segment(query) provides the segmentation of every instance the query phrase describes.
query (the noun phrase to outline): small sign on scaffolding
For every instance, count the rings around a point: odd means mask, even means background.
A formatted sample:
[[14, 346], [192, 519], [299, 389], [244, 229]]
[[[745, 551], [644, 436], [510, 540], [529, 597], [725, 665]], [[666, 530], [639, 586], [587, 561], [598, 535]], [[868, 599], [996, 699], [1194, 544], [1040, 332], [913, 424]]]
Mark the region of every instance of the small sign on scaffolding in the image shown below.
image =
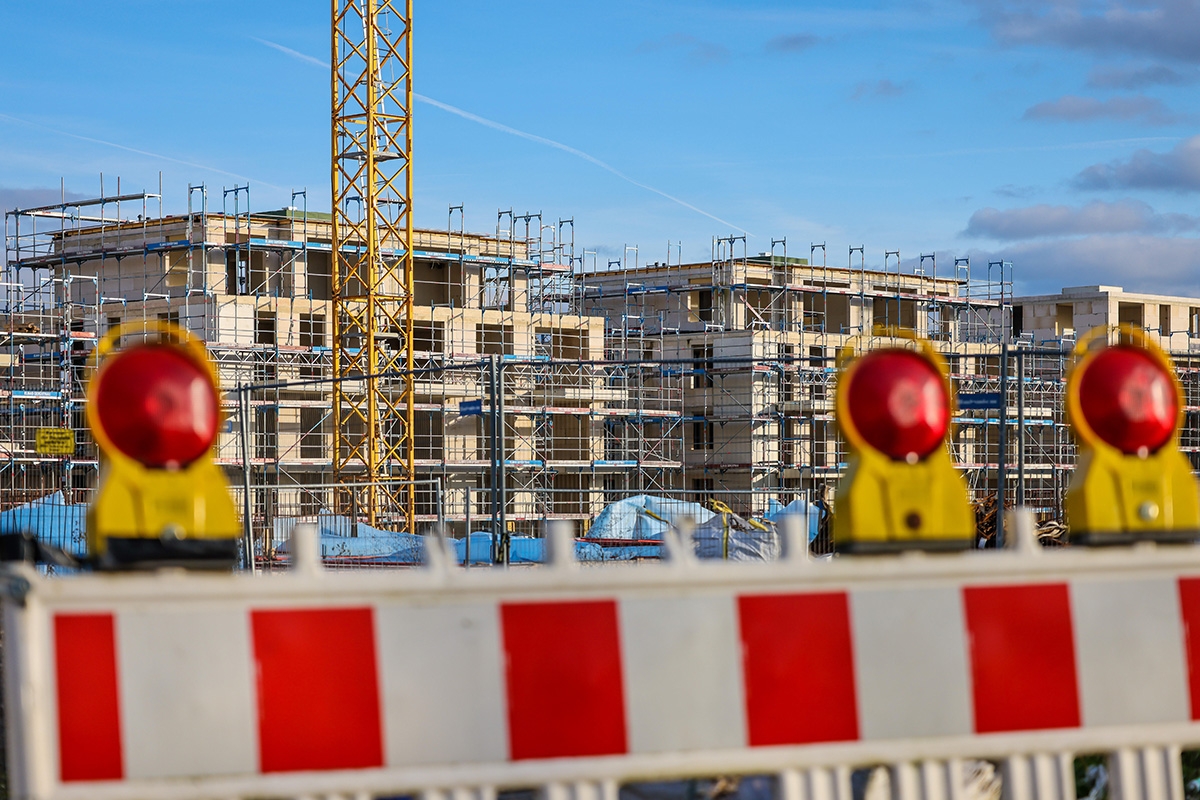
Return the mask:
[[38, 455], [69, 456], [75, 454], [76, 444], [74, 431], [68, 428], [59, 428], [44, 427], [36, 429], [35, 448]]
[[483, 412], [482, 407], [482, 400], [468, 400], [459, 403], [459, 415], [464, 417], [469, 416], [482, 416]]
[[999, 392], [984, 392], [982, 393], [959, 393], [957, 396], [957, 406], [961, 410], [999, 409], [1001, 406], [1001, 397]]

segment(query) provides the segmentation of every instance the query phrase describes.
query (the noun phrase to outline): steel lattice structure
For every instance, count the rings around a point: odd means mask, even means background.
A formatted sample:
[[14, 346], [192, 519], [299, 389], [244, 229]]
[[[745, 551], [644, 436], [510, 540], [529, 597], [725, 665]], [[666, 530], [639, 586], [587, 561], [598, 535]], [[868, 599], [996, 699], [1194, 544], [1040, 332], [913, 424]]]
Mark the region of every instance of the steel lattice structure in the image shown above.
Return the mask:
[[[366, 481], [376, 486], [381, 478], [413, 479], [415, 469], [413, 441], [414, 400], [412, 330], [413, 306], [412, 129], [411, 36], [412, 0], [332, 0], [332, 23], [333, 372], [338, 381], [333, 395], [335, 479], [340, 483]], [[401, 513], [408, 528], [412, 525], [415, 497], [411, 483], [396, 497], [376, 497], [373, 487], [368, 501], [370, 524], [381, 510]], [[405, 373], [400, 377], [375, 377], [391, 373]]]

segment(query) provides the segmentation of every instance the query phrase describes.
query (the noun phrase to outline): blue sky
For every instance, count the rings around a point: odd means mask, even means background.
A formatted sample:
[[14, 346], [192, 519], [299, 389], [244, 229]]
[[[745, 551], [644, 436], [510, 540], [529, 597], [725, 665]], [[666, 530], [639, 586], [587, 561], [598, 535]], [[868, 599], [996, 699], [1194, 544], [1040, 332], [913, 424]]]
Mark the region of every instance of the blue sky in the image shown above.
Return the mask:
[[[448, 205], [463, 203], [469, 230], [493, 230], [498, 208], [576, 219], [576, 244], [605, 264], [636, 244], [642, 262], [665, 259], [668, 241], [681, 242], [684, 260], [707, 260], [712, 237], [745, 231], [752, 254], [786, 236], [790, 255], [808, 255], [812, 242], [826, 242], [829, 264], [846, 264], [848, 245], [865, 245], [868, 265], [882, 265], [885, 250], [900, 250], [907, 270], [921, 253], [936, 253], [939, 271], [948, 272], [955, 256], [970, 255], [981, 270], [989, 259], [1012, 259], [1019, 291], [1036, 292], [1100, 282], [1153, 291], [1200, 295], [1200, 101], [1200, 3], [1132, 0], [939, 0], [911, 3], [734, 1], [564, 3], [527, 1], [415, 0], [415, 90], [431, 100], [415, 107], [415, 212], [418, 226], [446, 227]], [[249, 182], [255, 210], [286, 205], [292, 188], [308, 188], [310, 209], [329, 208], [328, 2], [75, 2], [0, 4], [0, 181], [0, 205], [9, 208], [57, 197], [60, 177], [71, 194], [95, 196], [103, 171], [107, 190], [156, 190], [161, 170], [165, 212], [185, 209], [188, 183], [208, 183], [210, 203], [219, 210], [222, 187]], [[445, 106], [572, 148], [595, 160], [449, 112]]]

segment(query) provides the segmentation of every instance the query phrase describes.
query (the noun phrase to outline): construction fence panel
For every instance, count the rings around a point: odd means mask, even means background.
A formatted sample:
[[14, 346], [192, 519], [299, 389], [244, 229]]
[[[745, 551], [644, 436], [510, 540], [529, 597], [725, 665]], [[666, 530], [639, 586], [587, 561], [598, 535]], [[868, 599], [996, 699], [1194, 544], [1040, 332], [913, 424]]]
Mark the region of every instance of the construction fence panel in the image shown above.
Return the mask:
[[273, 576], [174, 574], [45, 578], [23, 568], [5, 574], [5, 681], [11, 792], [24, 798], [221, 798], [344, 796], [492, 797], [499, 791], [534, 789], [552, 796], [614, 797], [629, 783], [770, 775], [780, 798], [850, 797], [856, 771], [884, 766], [895, 798], [961, 797], [968, 759], [998, 763], [1007, 797], [1073, 798], [1076, 756], [1106, 756], [1111, 798], [1182, 799], [1181, 752], [1199, 745], [1200, 650], [1190, 633], [1200, 619], [1200, 551], [1190, 548], [978, 552], [928, 559], [853, 558], [813, 562], [799, 546], [777, 564], [701, 563], [676, 550], [672, 561], [635, 570], [579, 570], [570, 556], [569, 530], [552, 534], [552, 566], [532, 570], [467, 572], [450, 569], [444, 554], [427, 570], [349, 574], [321, 572], [304, 529], [295, 572]]

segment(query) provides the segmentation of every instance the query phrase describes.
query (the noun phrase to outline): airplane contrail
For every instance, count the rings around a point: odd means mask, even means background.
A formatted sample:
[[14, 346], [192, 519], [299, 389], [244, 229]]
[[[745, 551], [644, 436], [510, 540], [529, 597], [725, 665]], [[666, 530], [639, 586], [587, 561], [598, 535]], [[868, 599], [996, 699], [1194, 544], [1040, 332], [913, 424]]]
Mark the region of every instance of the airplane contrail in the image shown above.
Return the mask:
[[743, 233], [748, 233], [744, 228], [722, 219], [679, 198], [656, 188], [633, 179], [605, 162], [585, 152], [560, 142], [516, 129], [420, 94], [414, 93], [415, 99], [466, 119], [502, 132], [564, 151], [588, 162], [635, 186], [663, 197], [681, 206]]
[[[721, 224], [750, 235], [745, 229], [706, 211], [682, 199], [632, 178], [605, 162], [581, 150], [551, 139], [523, 131], [480, 116], [460, 108], [414, 92], [414, 99], [460, 117], [492, 129], [566, 152], [590, 163], [641, 189], [651, 192]], [[256, 37], [249, 38], [296, 59], [328, 69], [330, 64], [322, 60], [277, 43]]]
[[161, 160], [167, 161], [232, 177], [238, 180], [252, 182], [285, 191], [286, 187], [279, 186], [268, 182], [209, 166], [104, 140], [73, 133], [48, 126], [6, 114], [0, 113], [0, 120], [5, 120], [50, 132], [56, 134], [137, 154]]
[[275, 42], [263, 39], [258, 37], [250, 36], [249, 38], [264, 45], [297, 59], [320, 67], [328, 69], [330, 65], [328, 61], [319, 59]]

